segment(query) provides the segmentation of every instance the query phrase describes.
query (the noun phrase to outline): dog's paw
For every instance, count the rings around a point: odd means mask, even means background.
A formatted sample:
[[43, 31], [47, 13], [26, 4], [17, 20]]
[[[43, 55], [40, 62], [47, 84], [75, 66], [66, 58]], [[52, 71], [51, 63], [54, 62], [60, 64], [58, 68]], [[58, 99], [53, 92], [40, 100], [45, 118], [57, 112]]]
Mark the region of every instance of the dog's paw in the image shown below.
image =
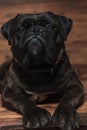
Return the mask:
[[62, 129], [67, 130], [71, 130], [75, 128], [79, 128], [79, 117], [77, 113], [74, 108], [73, 108], [69, 106], [62, 106], [58, 108], [57, 108], [53, 115], [52, 120], [52, 125], [59, 127]]
[[31, 110], [27, 112], [26, 111], [23, 117], [23, 124], [25, 128], [35, 128], [42, 127], [46, 125], [50, 122], [51, 116], [49, 112], [44, 109], [43, 109], [36, 107]]

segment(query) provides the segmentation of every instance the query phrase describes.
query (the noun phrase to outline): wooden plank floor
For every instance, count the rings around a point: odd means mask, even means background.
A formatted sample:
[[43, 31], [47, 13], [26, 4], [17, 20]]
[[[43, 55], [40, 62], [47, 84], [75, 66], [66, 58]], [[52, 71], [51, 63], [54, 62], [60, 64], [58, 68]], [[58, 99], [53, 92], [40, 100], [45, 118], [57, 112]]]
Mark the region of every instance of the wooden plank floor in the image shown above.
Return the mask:
[[[83, 105], [79, 108], [78, 109], [79, 114], [80, 112], [81, 120], [81, 124], [83, 125], [87, 125], [87, 1], [85, 0], [66, 0], [68, 1], [62, 0], [39, 0], [29, 0], [31, 1], [25, 0], [8, 0], [4, 0], [2, 1], [0, 0], [0, 27], [4, 22], [13, 17], [17, 14], [20, 13], [35, 13], [42, 12], [51, 11], [57, 14], [64, 15], [73, 19], [73, 28], [65, 44], [66, 44], [66, 49], [68, 54], [70, 58], [71, 63], [84, 86], [85, 90], [85, 101]], [[22, 120], [21, 115], [18, 114], [13, 112], [9, 111], [2, 107], [1, 103], [1, 99], [0, 101], [0, 130], [5, 129], [5, 130], [10, 129], [10, 130], [17, 129], [22, 129], [21, 124], [22, 126]], [[0, 65], [6, 58], [11, 57], [10, 47], [8, 45], [6, 40], [0, 35]], [[39, 107], [47, 108], [46, 109], [52, 114], [56, 106], [56, 104], [44, 104]], [[17, 125], [17, 128], [13, 126]]]

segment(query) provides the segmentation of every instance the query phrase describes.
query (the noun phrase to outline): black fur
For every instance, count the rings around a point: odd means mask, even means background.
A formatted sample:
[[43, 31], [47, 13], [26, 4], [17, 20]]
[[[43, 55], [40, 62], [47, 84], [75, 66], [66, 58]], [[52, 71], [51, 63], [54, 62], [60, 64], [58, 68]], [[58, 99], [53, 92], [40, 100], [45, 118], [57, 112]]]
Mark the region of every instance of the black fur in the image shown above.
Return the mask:
[[[13, 57], [10, 63], [6, 67], [2, 67], [6, 69], [1, 69], [2, 74], [0, 73], [1, 77], [2, 87], [1, 91], [2, 99], [3, 106], [11, 110], [19, 111], [23, 116], [23, 124], [25, 128], [35, 128], [44, 126], [51, 123], [51, 125], [55, 126], [59, 126], [60, 128], [70, 130], [74, 128], [79, 126], [79, 117], [75, 109], [79, 105], [83, 102], [84, 92], [83, 87], [73, 69], [70, 63], [67, 55], [65, 49], [64, 40], [66, 40], [68, 35], [71, 30], [72, 26], [72, 20], [64, 16], [56, 15], [50, 12], [38, 14], [20, 14], [13, 18], [7, 22], [2, 26], [1, 31], [2, 35], [8, 40], [9, 45], [11, 45], [11, 49]], [[56, 97], [56, 101], [59, 102], [59, 106], [56, 109], [52, 117], [48, 111], [40, 108], [35, 105], [41, 102], [44, 100], [49, 99], [55, 95]]]

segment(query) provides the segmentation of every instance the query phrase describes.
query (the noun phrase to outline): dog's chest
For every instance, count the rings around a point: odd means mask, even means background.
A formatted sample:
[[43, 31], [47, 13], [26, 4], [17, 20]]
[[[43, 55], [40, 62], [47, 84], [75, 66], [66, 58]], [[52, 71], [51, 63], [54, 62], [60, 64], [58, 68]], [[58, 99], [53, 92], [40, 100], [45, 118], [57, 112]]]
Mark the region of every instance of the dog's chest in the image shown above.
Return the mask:
[[[12, 89], [12, 88], [20, 91], [21, 92], [22, 92], [31, 100], [35, 102], [39, 102], [44, 101], [49, 95], [50, 97], [50, 95], [55, 93], [55, 91], [51, 92], [53, 91], [47, 91], [49, 92], [45, 91], [43, 93], [42, 88], [40, 91], [42, 91], [42, 92], [39, 92], [38, 88], [37, 91], [33, 91], [33, 88], [22, 83], [18, 77], [15, 73], [11, 67], [9, 70], [9, 72], [7, 76], [7, 82], [8, 86]], [[47, 89], [45, 86], [44, 90]]]

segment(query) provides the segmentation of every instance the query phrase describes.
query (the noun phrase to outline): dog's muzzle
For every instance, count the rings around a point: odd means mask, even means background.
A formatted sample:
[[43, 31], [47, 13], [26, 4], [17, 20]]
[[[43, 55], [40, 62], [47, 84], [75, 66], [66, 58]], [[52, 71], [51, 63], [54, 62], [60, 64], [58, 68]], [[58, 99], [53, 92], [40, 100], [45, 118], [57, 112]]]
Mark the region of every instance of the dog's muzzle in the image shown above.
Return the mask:
[[30, 34], [28, 38], [27, 38], [25, 42], [26, 42], [28, 50], [28, 52], [35, 56], [36, 55], [41, 54], [39, 53], [43, 53], [44, 49], [44, 44], [45, 42], [43, 36], [44, 35], [43, 32], [43, 28], [40, 28], [39, 26], [36, 26], [32, 27], [29, 33]]
[[[43, 44], [41, 40], [37, 37], [30, 37], [29, 39], [31, 40], [28, 40], [29, 43], [27, 45], [28, 53], [34, 55], [34, 56], [39, 54], [42, 53], [43, 49]], [[31, 38], [32, 39], [30, 39], [30, 38]]]

